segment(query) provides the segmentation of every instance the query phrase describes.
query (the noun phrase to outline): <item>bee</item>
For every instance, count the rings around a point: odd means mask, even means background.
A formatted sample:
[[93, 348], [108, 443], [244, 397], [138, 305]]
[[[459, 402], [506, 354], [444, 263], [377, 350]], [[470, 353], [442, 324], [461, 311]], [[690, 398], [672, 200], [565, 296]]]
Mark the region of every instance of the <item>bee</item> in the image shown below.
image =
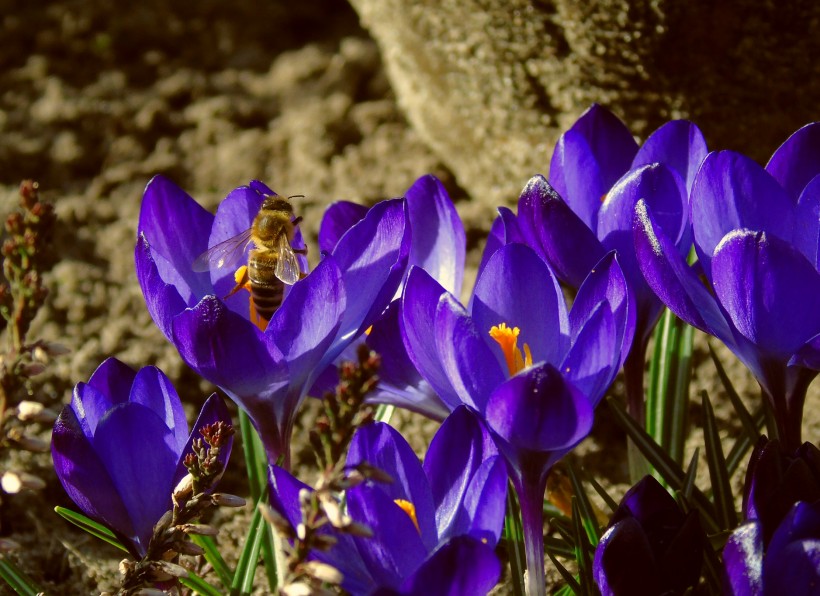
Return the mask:
[[255, 314], [267, 323], [282, 303], [286, 284], [290, 286], [303, 277], [296, 254], [306, 254], [306, 249], [293, 249], [292, 244], [296, 228], [303, 218], [295, 216], [290, 200], [274, 194], [266, 196], [250, 228], [230, 238], [215, 245], [198, 257], [193, 264], [194, 271], [207, 271], [211, 268], [228, 268], [239, 264], [249, 243], [254, 245], [248, 253], [247, 267], [237, 269], [236, 285], [224, 299], [247, 287], [251, 295], [251, 317]]

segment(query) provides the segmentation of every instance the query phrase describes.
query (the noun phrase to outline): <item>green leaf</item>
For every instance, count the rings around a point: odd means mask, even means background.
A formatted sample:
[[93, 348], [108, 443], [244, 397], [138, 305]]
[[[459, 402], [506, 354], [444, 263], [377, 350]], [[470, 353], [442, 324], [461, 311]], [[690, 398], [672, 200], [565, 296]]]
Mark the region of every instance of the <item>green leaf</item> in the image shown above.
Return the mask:
[[654, 348], [649, 371], [650, 381], [647, 389], [646, 426], [647, 432], [670, 456], [678, 465], [682, 463], [686, 434], [689, 388], [691, 376], [691, 366], [692, 346], [694, 329], [666, 309], [654, 334]]
[[567, 460], [567, 469], [581, 516], [581, 522], [590, 545], [597, 546], [601, 533], [593, 505], [589, 500], [582, 483], [575, 472], [573, 465]]
[[760, 427], [756, 422], [743, 403], [736, 391], [710, 342], [707, 342], [709, 352], [723, 386], [734, 407], [745, 433], [751, 439], [752, 445], [756, 442], [760, 435], [759, 429]]
[[583, 518], [583, 514], [579, 505], [579, 498], [577, 494], [571, 497], [572, 509], [573, 532], [575, 537], [576, 545], [575, 549], [579, 572], [579, 582], [581, 586], [581, 593], [586, 596], [592, 593], [592, 587], [595, 583], [592, 581], [591, 546], [587, 538], [587, 532]]
[[42, 592], [30, 578], [5, 556], [0, 556], [0, 578], [17, 594], [21, 596], [36, 596]]
[[526, 560], [520, 508], [516, 493], [511, 484], [507, 492], [506, 513], [504, 527], [504, 538], [506, 542], [511, 572], [512, 593], [516, 596], [525, 596], [526, 592], [524, 581], [524, 572], [526, 568]]
[[616, 512], [618, 505], [600, 484], [591, 476], [586, 476], [585, 479], [592, 485], [594, 489], [603, 500], [612, 513]]
[[222, 596], [222, 591], [207, 582], [189, 570], [189, 576], [186, 578], [181, 578], [179, 582], [196, 593], [205, 596]]
[[558, 561], [551, 553], [546, 553], [566, 583], [568, 588], [572, 591], [573, 594], [581, 594], [582, 590], [580, 585], [574, 576], [561, 564]]
[[374, 416], [376, 421], [388, 423], [392, 417], [395, 410], [395, 406], [387, 404], [380, 404], [377, 408]]
[[228, 565], [224, 560], [218, 550], [215, 541], [209, 536], [191, 534], [190, 537], [193, 542], [205, 550], [204, 558], [213, 568], [223, 586], [230, 587], [233, 577], [233, 573]]
[[[263, 445], [249, 417], [240, 409], [239, 414], [240, 428], [245, 456], [247, 474], [252, 500], [258, 504], [261, 496], [266, 493], [268, 484], [268, 462]], [[275, 552], [275, 547], [273, 543], [273, 536], [270, 527], [265, 524], [265, 528], [262, 534], [261, 547], [269, 588], [274, 592], [277, 586], [277, 576]]]
[[[640, 427], [614, 398], [610, 397], [606, 400], [614, 416], [616, 422], [644, 455], [652, 466], [660, 473], [664, 481], [675, 490], [682, 490], [685, 480], [685, 475], [678, 464]], [[695, 487], [692, 496], [692, 502], [702, 514], [702, 520], [706, 525], [706, 531], [716, 531], [720, 529], [716, 520], [714, 506], [699, 489]]]
[[93, 520], [81, 514], [57, 505], [55, 508], [56, 513], [71, 523], [90, 534], [116, 547], [124, 552], [128, 553], [128, 549], [124, 546], [113, 532], [106, 527]]
[[720, 438], [712, 406], [706, 391], [701, 391], [704, 417], [704, 433], [705, 447], [717, 516], [717, 521], [721, 529], [730, 529], [737, 526], [737, 517], [734, 508], [734, 500], [731, 489], [730, 479], [720, 442]]
[[245, 596], [251, 594], [262, 542], [266, 534], [265, 530], [269, 527], [262, 516], [259, 506], [261, 499], [257, 504], [249, 526], [244, 546], [239, 557], [230, 590], [231, 596]]
[[575, 559], [575, 549], [574, 545], [562, 539], [549, 536], [544, 537], [544, 547], [546, 552], [551, 553], [556, 556], [560, 556], [567, 559]]
[[688, 501], [691, 501], [693, 492], [695, 487], [695, 483], [697, 472], [697, 463], [699, 455], [699, 447], [695, 449], [695, 450], [688, 466], [683, 486], [682, 493], [683, 497]]
[[[746, 461], [746, 453], [755, 445], [757, 440], [744, 433], [734, 443], [726, 459], [726, 463], [730, 476], [734, 474], [740, 465]], [[762, 429], [765, 422], [765, 406], [761, 406], [752, 417], [757, 429]]]

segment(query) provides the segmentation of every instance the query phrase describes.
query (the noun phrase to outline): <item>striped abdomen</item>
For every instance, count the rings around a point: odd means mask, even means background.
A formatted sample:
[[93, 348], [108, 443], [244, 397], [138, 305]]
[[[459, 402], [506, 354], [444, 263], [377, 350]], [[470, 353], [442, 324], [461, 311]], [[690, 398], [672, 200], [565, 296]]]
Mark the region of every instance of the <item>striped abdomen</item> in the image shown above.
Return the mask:
[[271, 251], [252, 250], [249, 255], [248, 268], [248, 277], [250, 284], [251, 296], [258, 315], [268, 322], [281, 305], [284, 297], [285, 283], [278, 279], [274, 272], [277, 260], [276, 253]]

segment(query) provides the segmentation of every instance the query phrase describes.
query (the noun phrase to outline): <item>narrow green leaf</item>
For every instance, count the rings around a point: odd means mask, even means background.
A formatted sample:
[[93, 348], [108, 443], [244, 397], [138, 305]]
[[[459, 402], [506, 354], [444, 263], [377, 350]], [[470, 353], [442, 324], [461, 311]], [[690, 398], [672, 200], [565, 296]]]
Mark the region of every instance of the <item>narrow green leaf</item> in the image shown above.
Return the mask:
[[[268, 462], [262, 442], [247, 414], [240, 410], [239, 414], [240, 428], [245, 457], [249, 485], [253, 501], [258, 503], [261, 495], [266, 493], [268, 482]], [[269, 588], [274, 592], [277, 586], [277, 576], [275, 550], [271, 528], [267, 526], [262, 533], [261, 549]]]
[[603, 500], [612, 513], [616, 512], [618, 505], [600, 484], [591, 476], [585, 476], [585, 480], [589, 482], [593, 487], [594, 489]]
[[387, 404], [380, 404], [377, 408], [374, 416], [376, 421], [388, 423], [392, 417], [395, 410], [395, 406]]
[[721, 529], [730, 529], [737, 526], [737, 517], [734, 508], [734, 500], [731, 489], [730, 479], [721, 445], [720, 438], [712, 406], [706, 391], [701, 391], [704, 417], [704, 425], [703, 429], [706, 455], [710, 474], [718, 523]]
[[551, 553], [556, 556], [560, 556], [567, 559], [575, 559], [575, 554], [574, 545], [571, 544], [562, 539], [557, 538], [550, 536], [546, 536], [544, 539], [544, 545], [545, 551]]
[[266, 534], [264, 530], [268, 526], [265, 522], [258, 506], [261, 500], [257, 505], [250, 523], [244, 546], [239, 557], [230, 590], [231, 596], [245, 596], [251, 594], [253, 587], [253, 583], [263, 539]]
[[[744, 433], [735, 442], [726, 458], [727, 469], [730, 475], [734, 475], [740, 465], [746, 461], [746, 454], [755, 444], [757, 440]], [[765, 409], [762, 405], [752, 417], [755, 425], [757, 429], [762, 429], [765, 423]]]
[[568, 588], [572, 591], [573, 594], [581, 594], [581, 586], [572, 574], [551, 554], [547, 553], [548, 556], [566, 583]]
[[190, 537], [193, 542], [205, 550], [204, 559], [211, 565], [220, 581], [224, 587], [230, 587], [232, 582], [233, 573], [219, 552], [215, 542], [210, 536], [191, 534]]
[[722, 384], [730, 399], [737, 414], [745, 433], [751, 440], [752, 444], [757, 441], [760, 435], [759, 428], [754, 419], [745, 406], [736, 391], [710, 342], [707, 342], [710, 355]]
[[188, 578], [181, 578], [180, 583], [190, 589], [195, 593], [204, 596], [222, 596], [222, 591], [218, 589], [190, 571]]
[[558, 589], [555, 593], [555, 596], [572, 596], [577, 592], [574, 592], [572, 588], [567, 584]]
[[567, 469], [573, 489], [574, 495], [577, 499], [578, 508], [581, 514], [581, 522], [590, 545], [594, 547], [598, 544], [601, 534], [594, 508], [589, 500], [582, 483], [578, 477], [571, 462], [567, 460]]
[[580, 499], [576, 493], [571, 499], [572, 509], [573, 531], [576, 542], [576, 560], [578, 564], [579, 574], [579, 582], [581, 586], [581, 593], [585, 596], [591, 594], [592, 590], [591, 548], [587, 538], [587, 532], [583, 518], [583, 514], [579, 505]]
[[699, 447], [695, 449], [695, 450], [689, 464], [684, 481], [682, 492], [683, 496], [687, 501], [691, 501], [693, 491], [695, 487], [695, 483], [697, 472], [697, 463], [699, 455]]
[[[616, 422], [632, 440], [637, 447], [644, 455], [652, 466], [659, 472], [664, 480], [675, 490], [682, 490], [686, 476], [678, 464], [671, 459], [663, 450], [629, 415], [615, 399], [610, 397], [606, 400], [614, 416]], [[714, 506], [696, 486], [692, 495], [692, 501], [702, 514], [702, 519], [707, 526], [707, 531], [716, 531], [720, 529], [715, 518]]]
[[550, 527], [558, 532], [563, 540], [573, 549], [573, 554], [576, 547], [576, 543], [571, 520], [565, 517], [560, 519], [554, 518], [549, 520]]
[[504, 538], [506, 542], [511, 572], [512, 593], [516, 596], [525, 596], [526, 592], [524, 581], [524, 573], [526, 569], [526, 560], [520, 508], [516, 494], [511, 485], [507, 493], [506, 513], [504, 527]]
[[57, 505], [54, 510], [57, 514], [86, 532], [116, 547], [124, 552], [128, 553], [128, 549], [124, 546], [112, 531], [95, 521], [79, 513]]
[[42, 592], [31, 579], [14, 564], [4, 556], [0, 556], [0, 578], [17, 594], [21, 596], [36, 596]]

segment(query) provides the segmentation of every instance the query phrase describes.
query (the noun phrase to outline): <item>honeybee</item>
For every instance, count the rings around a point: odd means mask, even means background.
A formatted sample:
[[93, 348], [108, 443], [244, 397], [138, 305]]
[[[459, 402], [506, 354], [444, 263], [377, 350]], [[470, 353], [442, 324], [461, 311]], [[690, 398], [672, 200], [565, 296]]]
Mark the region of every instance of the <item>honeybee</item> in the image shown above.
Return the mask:
[[254, 244], [248, 255], [247, 266], [241, 274], [236, 275], [236, 285], [225, 298], [229, 297], [244, 287], [250, 289], [252, 310], [267, 323], [281, 305], [284, 296], [285, 284], [292, 285], [302, 277], [297, 254], [306, 254], [306, 249], [293, 249], [292, 244], [296, 228], [303, 218], [294, 216], [293, 208], [288, 198], [274, 194], [266, 196], [250, 228], [230, 238], [215, 245], [198, 257], [193, 264], [194, 271], [207, 271], [211, 268], [229, 268], [239, 264], [248, 243]]

